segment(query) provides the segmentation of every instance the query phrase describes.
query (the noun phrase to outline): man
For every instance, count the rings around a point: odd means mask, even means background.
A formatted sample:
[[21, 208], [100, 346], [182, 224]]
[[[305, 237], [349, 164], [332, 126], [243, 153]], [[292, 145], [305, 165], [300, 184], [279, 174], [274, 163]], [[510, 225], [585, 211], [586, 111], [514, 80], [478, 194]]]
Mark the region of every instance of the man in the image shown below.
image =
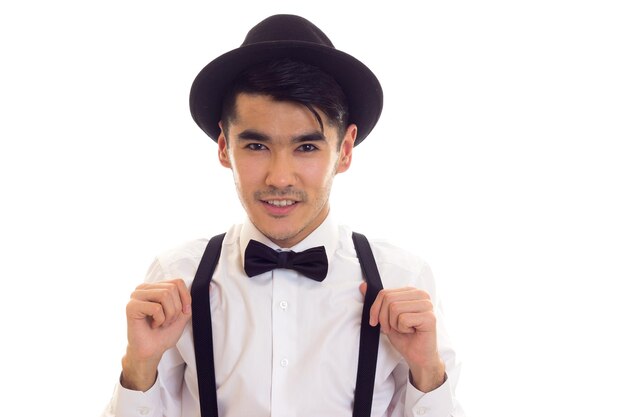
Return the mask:
[[[262, 21], [249, 32], [242, 46], [215, 59], [200, 72], [191, 89], [190, 102], [192, 114], [199, 126], [217, 142], [219, 162], [232, 171], [239, 197], [248, 217], [244, 224], [231, 227], [224, 237], [210, 285], [210, 323], [205, 323], [193, 312], [201, 328], [212, 327], [213, 354], [219, 416], [347, 416], [352, 414], [359, 365], [361, 314], [367, 289], [349, 228], [337, 225], [330, 214], [329, 197], [334, 176], [349, 170], [354, 147], [368, 136], [382, 111], [382, 90], [374, 74], [360, 61], [335, 49], [325, 34], [306, 19], [289, 15], [276, 15]], [[454, 397], [455, 358], [435, 313], [437, 308], [433, 278], [427, 265], [393, 246], [372, 241], [373, 254], [385, 289], [377, 293], [370, 309], [366, 311], [364, 327], [379, 326], [383, 335], [372, 350], [378, 351], [373, 391], [369, 396], [372, 416], [430, 415], [437, 416], [461, 415]], [[200, 416], [200, 399], [207, 391], [199, 388], [195, 362], [208, 358], [204, 347], [195, 350], [191, 323], [192, 299], [189, 291], [208, 243], [202, 239], [161, 255], [150, 268], [146, 282], [137, 288], [127, 306], [128, 348], [122, 362], [122, 375], [105, 415], [128, 416]], [[304, 272], [286, 261], [299, 253], [322, 253], [324, 268]], [[252, 261], [255, 249], [279, 260], [267, 269], [262, 261]]]

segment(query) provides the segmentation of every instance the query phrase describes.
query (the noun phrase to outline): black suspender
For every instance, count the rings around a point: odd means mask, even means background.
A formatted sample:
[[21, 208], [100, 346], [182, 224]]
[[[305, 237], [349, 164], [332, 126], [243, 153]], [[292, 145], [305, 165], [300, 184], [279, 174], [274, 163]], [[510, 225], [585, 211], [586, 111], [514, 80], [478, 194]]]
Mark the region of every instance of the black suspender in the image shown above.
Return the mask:
[[210, 306], [209, 285], [221, 253], [222, 244], [225, 234], [221, 234], [213, 237], [208, 243], [198, 268], [191, 288], [192, 302], [192, 321], [195, 353], [201, 414], [202, 417], [218, 417], [215, 375]]
[[367, 283], [367, 290], [365, 296], [361, 322], [357, 379], [353, 412], [353, 417], [370, 416], [371, 410], [377, 360], [380, 331], [380, 325], [373, 327], [369, 325], [370, 309], [379, 291], [383, 289], [382, 283], [371, 248], [368, 241], [364, 235], [354, 232], [352, 236], [359, 261]]
[[[212, 238], [209, 242], [200, 263], [191, 287], [192, 303], [192, 321], [201, 413], [201, 417], [218, 417], [217, 396], [215, 376], [209, 296], [209, 285], [220, 256], [222, 244], [225, 234], [221, 234]], [[373, 327], [369, 326], [369, 311], [379, 291], [383, 288], [382, 283], [370, 245], [365, 236], [357, 233], [353, 233], [353, 239], [358, 257], [368, 286], [366, 292], [362, 316], [360, 338], [357, 378], [353, 411], [353, 417], [370, 417], [380, 332], [379, 326]]]

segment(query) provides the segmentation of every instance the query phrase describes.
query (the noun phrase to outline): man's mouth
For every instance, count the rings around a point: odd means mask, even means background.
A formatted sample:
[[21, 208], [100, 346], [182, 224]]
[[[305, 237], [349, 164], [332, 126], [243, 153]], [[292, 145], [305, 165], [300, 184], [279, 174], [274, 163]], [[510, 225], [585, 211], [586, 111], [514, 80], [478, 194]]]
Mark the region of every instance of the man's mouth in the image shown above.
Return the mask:
[[290, 206], [296, 203], [296, 201], [292, 200], [263, 200], [264, 203], [277, 207], [283, 207]]

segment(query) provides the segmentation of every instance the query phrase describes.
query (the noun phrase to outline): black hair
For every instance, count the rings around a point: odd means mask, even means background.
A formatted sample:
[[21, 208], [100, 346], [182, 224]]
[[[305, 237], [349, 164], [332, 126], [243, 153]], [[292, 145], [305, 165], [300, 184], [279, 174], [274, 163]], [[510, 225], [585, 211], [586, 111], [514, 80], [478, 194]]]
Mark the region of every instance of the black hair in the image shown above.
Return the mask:
[[301, 104], [308, 108], [315, 116], [323, 132], [323, 125], [322, 120], [316, 109], [322, 111], [328, 119], [330, 124], [338, 129], [340, 142], [344, 135], [347, 127], [348, 113], [347, 99], [342, 89], [332, 76], [315, 66], [288, 58], [282, 58], [261, 63], [245, 70], [239, 74], [223, 98], [221, 118], [227, 136], [228, 123], [236, 117], [235, 105], [237, 96], [242, 93], [267, 95], [278, 101], [288, 101]]

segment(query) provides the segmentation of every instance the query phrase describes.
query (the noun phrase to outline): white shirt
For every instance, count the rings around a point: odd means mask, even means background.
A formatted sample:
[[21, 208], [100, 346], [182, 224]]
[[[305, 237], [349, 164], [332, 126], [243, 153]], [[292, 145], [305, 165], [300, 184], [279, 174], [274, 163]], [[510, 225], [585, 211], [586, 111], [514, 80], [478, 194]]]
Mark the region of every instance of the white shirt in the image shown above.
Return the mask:
[[[290, 250], [301, 251], [317, 246], [325, 246], [329, 261], [328, 277], [321, 283], [307, 278], [292, 270], [277, 269], [249, 279], [243, 269], [244, 251], [251, 238], [275, 249], [280, 249], [249, 222], [232, 227], [225, 236], [220, 259], [211, 283], [210, 296], [219, 417], [238, 417], [351, 416], [356, 382], [358, 351], [363, 298], [358, 287], [364, 280], [353, 244], [350, 230], [343, 226], [336, 226], [330, 215], [319, 228]], [[428, 265], [404, 251], [385, 243], [370, 240], [384, 288], [412, 286], [428, 291], [435, 302], [435, 311], [438, 317], [438, 345], [441, 357], [446, 363], [447, 381], [439, 388], [426, 394], [415, 389], [408, 381], [409, 367], [383, 334], [380, 339], [372, 412], [371, 416], [461, 416], [462, 412], [454, 397], [458, 366], [441, 322], [433, 277]], [[191, 320], [175, 347], [165, 353], [159, 365], [157, 382], [146, 393], [124, 389], [118, 382], [112, 400], [102, 416], [134, 416], [200, 417], [195, 357]], [[190, 287], [208, 240], [198, 240], [157, 257], [148, 273], [147, 281], [151, 282], [182, 277]]]

